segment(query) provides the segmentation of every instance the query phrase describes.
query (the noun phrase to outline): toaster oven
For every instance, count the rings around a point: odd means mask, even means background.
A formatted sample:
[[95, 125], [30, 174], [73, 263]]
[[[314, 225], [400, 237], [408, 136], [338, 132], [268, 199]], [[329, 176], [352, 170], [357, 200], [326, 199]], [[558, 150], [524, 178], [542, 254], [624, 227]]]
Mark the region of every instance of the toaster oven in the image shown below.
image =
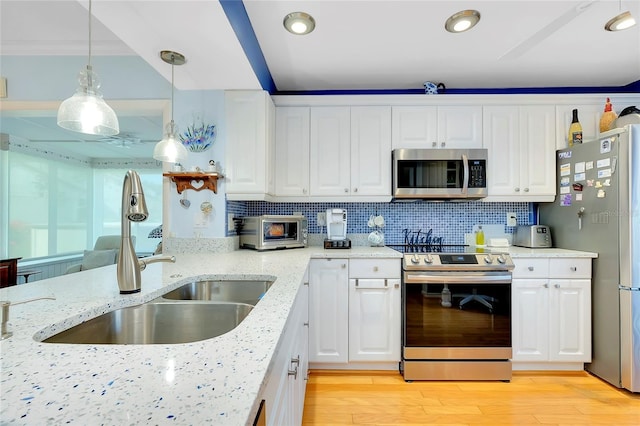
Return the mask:
[[243, 217], [241, 222], [240, 233], [240, 247], [262, 251], [263, 250], [270, 250], [307, 247], [308, 243], [308, 221], [303, 215], [262, 215], [258, 216]]

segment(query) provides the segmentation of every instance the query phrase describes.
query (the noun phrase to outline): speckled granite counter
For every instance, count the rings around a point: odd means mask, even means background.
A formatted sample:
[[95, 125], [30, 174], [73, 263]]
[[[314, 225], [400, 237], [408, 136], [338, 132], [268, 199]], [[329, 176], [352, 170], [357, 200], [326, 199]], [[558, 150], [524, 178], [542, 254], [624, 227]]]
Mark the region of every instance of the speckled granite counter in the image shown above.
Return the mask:
[[530, 258], [534, 257], [543, 258], [598, 258], [598, 253], [563, 249], [557, 248], [528, 248], [512, 246], [504, 248], [486, 247], [482, 249], [486, 252], [497, 253], [509, 253], [513, 259], [522, 258]]
[[[317, 257], [401, 257], [400, 253], [388, 248], [355, 247], [350, 250], [327, 250], [316, 247], [265, 253], [243, 250], [226, 253], [178, 254], [176, 264], [160, 263], [150, 265], [142, 274], [142, 292], [134, 295], [119, 295], [115, 265], [2, 289], [0, 299], [15, 302], [43, 296], [55, 296], [57, 300], [42, 300], [10, 307], [9, 328], [15, 335], [0, 342], [0, 360], [1, 424], [118, 424], [194, 424], [239, 425], [252, 424], [259, 403], [257, 399], [266, 384], [271, 362], [310, 258]], [[264, 279], [276, 279], [275, 283], [245, 320], [232, 331], [216, 338], [186, 344], [164, 345], [77, 345], [40, 343], [39, 341], [81, 322], [118, 308], [143, 303], [193, 280], [217, 278], [241, 278], [247, 275]]]

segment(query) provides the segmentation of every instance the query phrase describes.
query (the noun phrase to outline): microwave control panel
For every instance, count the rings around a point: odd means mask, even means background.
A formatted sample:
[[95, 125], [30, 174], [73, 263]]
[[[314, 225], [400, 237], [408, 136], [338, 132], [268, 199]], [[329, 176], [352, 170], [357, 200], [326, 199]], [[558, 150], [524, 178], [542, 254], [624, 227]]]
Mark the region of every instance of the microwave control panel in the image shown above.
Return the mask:
[[469, 179], [468, 188], [482, 188], [486, 187], [486, 160], [469, 160]]

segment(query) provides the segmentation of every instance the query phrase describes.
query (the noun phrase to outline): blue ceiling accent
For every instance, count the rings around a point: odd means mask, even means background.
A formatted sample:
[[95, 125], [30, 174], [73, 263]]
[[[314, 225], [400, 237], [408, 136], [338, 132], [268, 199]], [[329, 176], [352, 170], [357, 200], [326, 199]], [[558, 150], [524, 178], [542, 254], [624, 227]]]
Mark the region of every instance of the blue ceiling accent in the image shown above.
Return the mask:
[[[278, 91], [258, 42], [242, 0], [219, 0], [222, 7], [263, 89], [273, 95], [383, 95], [416, 94], [425, 93], [420, 89], [377, 89], [355, 90], [320, 90], [298, 91]], [[446, 88], [446, 94], [550, 94], [601, 93], [640, 93], [640, 80], [624, 86], [616, 87], [562, 87], [540, 88]]]
[[276, 92], [276, 87], [260, 47], [243, 3], [241, 0], [219, 0], [222, 7], [256, 75], [263, 89], [271, 94]]

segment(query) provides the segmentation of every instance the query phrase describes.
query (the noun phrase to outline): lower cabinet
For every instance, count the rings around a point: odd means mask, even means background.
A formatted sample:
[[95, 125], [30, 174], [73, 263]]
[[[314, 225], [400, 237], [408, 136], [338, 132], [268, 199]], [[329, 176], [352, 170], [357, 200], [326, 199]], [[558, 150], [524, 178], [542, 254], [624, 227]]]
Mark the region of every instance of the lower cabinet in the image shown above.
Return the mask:
[[262, 396], [265, 401], [266, 417], [266, 424], [274, 426], [289, 425], [298, 425], [302, 423], [304, 403], [308, 373], [308, 339], [309, 335], [308, 322], [308, 280], [305, 276], [305, 284], [301, 286], [291, 315], [289, 319], [279, 347], [275, 356], [274, 365], [268, 380], [267, 386]]
[[575, 369], [582, 369], [584, 362], [591, 362], [591, 259], [545, 259], [535, 258], [527, 259], [515, 258], [514, 262], [516, 266], [513, 273], [512, 296], [512, 317], [513, 359], [516, 368], [518, 362], [527, 363], [525, 368], [532, 368], [539, 362], [541, 368], [553, 369], [555, 365], [568, 368], [575, 362]]
[[333, 259], [312, 259], [310, 266], [310, 326], [310, 362], [320, 363], [341, 364], [364, 362], [400, 362], [401, 316], [400, 259]]

